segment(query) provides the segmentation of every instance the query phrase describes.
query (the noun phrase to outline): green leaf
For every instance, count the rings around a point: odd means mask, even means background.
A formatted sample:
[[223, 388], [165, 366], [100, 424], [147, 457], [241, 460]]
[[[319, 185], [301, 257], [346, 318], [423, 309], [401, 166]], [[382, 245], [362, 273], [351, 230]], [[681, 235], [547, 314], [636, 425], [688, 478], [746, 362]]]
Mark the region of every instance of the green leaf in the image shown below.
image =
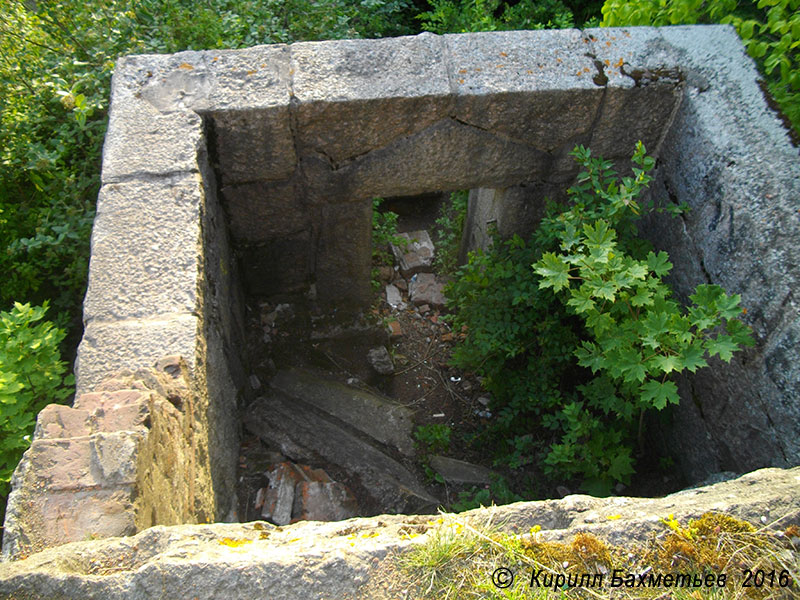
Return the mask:
[[694, 373], [699, 368], [707, 366], [707, 363], [704, 357], [705, 353], [699, 341], [694, 343], [683, 351], [682, 361], [685, 368]]
[[659, 410], [665, 408], [668, 403], [679, 404], [679, 399], [677, 385], [671, 381], [660, 382], [654, 380], [650, 380], [642, 385], [640, 389], [640, 396], [643, 404], [650, 405]]
[[635, 295], [630, 298], [631, 305], [635, 307], [652, 305], [653, 302], [652, 297], [652, 292], [643, 286], [638, 288]]
[[590, 289], [593, 296], [596, 297], [605, 299], [613, 302], [615, 299], [616, 287], [613, 281], [607, 280], [602, 280], [599, 284], [593, 283], [584, 284]]
[[563, 288], [569, 286], [569, 266], [561, 259], [562, 258], [551, 252], [544, 254], [539, 262], [533, 265], [535, 272], [544, 278], [539, 284], [540, 288], [552, 287], [555, 292], [559, 291]]
[[669, 315], [664, 312], [656, 312], [650, 311], [642, 321], [643, 330], [646, 335], [654, 338], [660, 335], [666, 334], [669, 330], [668, 324], [669, 322]]
[[614, 230], [610, 229], [605, 221], [601, 219], [595, 222], [594, 226], [589, 223], [585, 224], [583, 228], [586, 245], [591, 248], [597, 248], [607, 246], [615, 238], [615, 234]]
[[708, 339], [706, 342], [706, 349], [711, 356], [717, 354], [723, 361], [728, 362], [730, 361], [733, 352], [738, 349], [738, 345], [732, 340], [731, 336], [722, 334], [713, 339]]
[[608, 475], [618, 481], [625, 480], [627, 477], [635, 472], [633, 468], [633, 460], [630, 454], [629, 450], [620, 448], [621, 451], [615, 454], [611, 460], [608, 469]]
[[572, 290], [572, 297], [567, 302], [567, 306], [572, 306], [577, 314], [581, 314], [595, 308], [595, 303], [591, 296], [591, 291], [585, 283], [577, 290]]
[[662, 251], [656, 254], [652, 251], [648, 253], [647, 260], [647, 265], [651, 272], [654, 272], [658, 277], [662, 277], [669, 273], [672, 267], [672, 263], [669, 262], [667, 253]]
[[739, 316], [742, 312], [740, 305], [741, 298], [739, 294], [734, 294], [729, 296], [723, 293], [716, 301], [716, 307], [721, 317], [725, 319], [730, 319]]
[[603, 355], [599, 350], [596, 344], [586, 341], [584, 341], [580, 347], [575, 350], [574, 354], [578, 360], [579, 365], [586, 367], [591, 368], [593, 373], [606, 367], [607, 362]]
[[577, 233], [576, 227], [571, 223], [567, 223], [564, 230], [560, 236], [561, 240], [562, 240], [561, 249], [565, 251], [569, 251], [574, 246], [580, 242], [580, 237]]
[[647, 374], [644, 366], [642, 363], [642, 357], [640, 352], [632, 348], [626, 348], [620, 352], [618, 367], [623, 374], [623, 381], [628, 382], [637, 381], [641, 383], [645, 378]]
[[613, 328], [616, 324], [613, 318], [608, 313], [599, 311], [595, 309], [591, 309], [588, 313], [586, 320], [587, 327], [592, 328], [597, 336], [601, 335], [605, 332]]
[[653, 358], [653, 361], [656, 365], [664, 374], [668, 374], [674, 371], [680, 372], [682, 369], [682, 362], [680, 358], [672, 355], [667, 356], [663, 355], [659, 355]]

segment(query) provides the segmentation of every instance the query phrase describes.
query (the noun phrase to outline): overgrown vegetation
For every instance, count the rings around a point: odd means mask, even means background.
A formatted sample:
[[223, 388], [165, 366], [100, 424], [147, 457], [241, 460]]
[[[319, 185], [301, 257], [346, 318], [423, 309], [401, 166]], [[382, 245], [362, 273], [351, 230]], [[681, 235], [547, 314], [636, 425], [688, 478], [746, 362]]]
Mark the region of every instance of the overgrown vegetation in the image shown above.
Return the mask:
[[747, 1], [729, 0], [607, 0], [602, 8], [602, 26], [630, 26], [645, 25], [658, 26], [684, 24], [711, 23], [731, 24], [735, 27], [749, 53], [756, 61], [766, 81], [769, 91], [789, 120], [796, 135], [800, 136], [800, 11], [800, 0], [751, 0]]
[[41, 307], [33, 307], [16, 303], [10, 312], [0, 312], [0, 416], [0, 495], [5, 496], [8, 492], [10, 479], [13, 471], [30, 442], [37, 413], [48, 404], [63, 400], [71, 394], [72, 375], [65, 376], [66, 364], [60, 359], [59, 344], [64, 336], [64, 331], [43, 320], [47, 309], [47, 302]]
[[393, 262], [393, 257], [391, 253], [391, 244], [403, 248], [407, 243], [406, 238], [399, 237], [397, 227], [399, 215], [391, 210], [379, 210], [384, 200], [380, 198], [374, 198], [372, 202], [373, 206], [372, 217], [372, 260], [371, 281], [372, 287], [376, 291], [381, 288], [380, 274], [379, 270], [380, 266], [391, 266]]
[[[671, 514], [662, 519], [663, 532], [645, 543], [629, 547], [613, 546], [589, 533], [577, 533], [567, 542], [548, 542], [538, 525], [519, 535], [508, 534], [492, 522], [479, 524], [461, 517], [445, 516], [432, 523], [424, 541], [397, 557], [393, 580], [401, 582], [413, 598], [501, 598], [505, 599], [556, 598], [673, 598], [677, 600], [698, 600], [704, 598], [796, 598], [800, 567], [794, 544], [798, 534], [797, 526], [786, 527], [779, 522], [760, 528], [731, 516], [719, 513], [707, 513], [683, 526]], [[715, 583], [724, 575], [724, 586], [692, 586], [693, 577], [712, 577]], [[588, 575], [594, 587], [575, 585], [582, 575]], [[612, 588], [613, 575], [620, 577], [621, 585]], [[648, 585], [637, 586], [640, 575]], [[533, 573], [538, 573], [532, 586]]]
[[[654, 253], [637, 234], [636, 220], [654, 207], [641, 206], [638, 197], [650, 181], [649, 170], [655, 165], [640, 142], [633, 156], [633, 176], [618, 178], [607, 161], [592, 156], [589, 150], [579, 146], [571, 153], [584, 169], [569, 191], [569, 206], [552, 206], [529, 242], [516, 236], [484, 253], [475, 253], [447, 290], [456, 328], [467, 327], [468, 337], [454, 352], [455, 365], [485, 376], [484, 384], [493, 394], [493, 411], [498, 415], [488, 435], [491, 447], [500, 447], [497, 458], [515, 468], [541, 459], [547, 475], [569, 480], [580, 479], [586, 491], [607, 495], [615, 481], [627, 483], [634, 472], [636, 442], [641, 440], [645, 413], [678, 403], [677, 385], [670, 378], [675, 373], [698, 370], [714, 355], [727, 362], [738, 346], [752, 344], [748, 327], [736, 318], [742, 313], [739, 295], [728, 296], [719, 286], [701, 285], [690, 298], [694, 305], [686, 310], [671, 298], [671, 290], [662, 280], [672, 267], [665, 252]], [[539, 432], [543, 427], [552, 434], [543, 446]]]
[[437, 272], [443, 274], [453, 273], [457, 267], [459, 249], [467, 211], [469, 193], [468, 189], [450, 193], [449, 200], [442, 203], [439, 215], [435, 222], [437, 226], [435, 243], [436, 253], [434, 260], [434, 266]]

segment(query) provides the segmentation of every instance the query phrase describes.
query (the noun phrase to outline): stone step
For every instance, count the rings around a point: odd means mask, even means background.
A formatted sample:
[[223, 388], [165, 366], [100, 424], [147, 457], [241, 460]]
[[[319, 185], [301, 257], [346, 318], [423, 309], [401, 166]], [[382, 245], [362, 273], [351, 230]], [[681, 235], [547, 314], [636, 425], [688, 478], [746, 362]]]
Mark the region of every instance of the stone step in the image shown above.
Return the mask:
[[62, 439], [84, 437], [100, 432], [127, 431], [149, 426], [150, 408], [150, 392], [137, 392], [136, 400], [123, 404], [118, 404], [113, 402], [101, 403], [97, 407], [86, 401], [77, 404], [85, 408], [76, 408], [63, 405], [52, 404], [47, 406], [39, 413], [33, 439]]
[[26, 463], [36, 466], [14, 474], [16, 488], [23, 484], [32, 490], [44, 490], [48, 492], [104, 489], [131, 486], [136, 483], [137, 461], [142, 440], [146, 434], [142, 431], [117, 431], [97, 433], [88, 436], [65, 439], [35, 439], [25, 454]]
[[411, 411], [390, 399], [345, 384], [305, 369], [291, 368], [277, 373], [270, 383], [271, 387], [290, 397], [297, 398], [348, 424], [379, 442], [395, 449], [407, 456], [414, 456], [414, 445], [411, 435], [413, 424]]
[[296, 461], [314, 464], [329, 463], [356, 477], [383, 512], [418, 512], [434, 509], [439, 501], [428, 493], [412, 473], [391, 457], [347, 431], [341, 426], [323, 417], [302, 401], [291, 398], [280, 392], [275, 391], [253, 402], [245, 413], [245, 425], [249, 431], [269, 444], [277, 447], [286, 456]]

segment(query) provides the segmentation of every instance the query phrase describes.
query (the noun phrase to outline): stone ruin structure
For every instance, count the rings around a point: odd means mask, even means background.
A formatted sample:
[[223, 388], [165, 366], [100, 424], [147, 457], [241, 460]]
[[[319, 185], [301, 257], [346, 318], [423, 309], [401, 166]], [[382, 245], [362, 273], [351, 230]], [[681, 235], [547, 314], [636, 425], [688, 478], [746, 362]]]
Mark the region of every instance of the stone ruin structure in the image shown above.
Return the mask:
[[787, 132], [760, 92], [757, 72], [731, 26], [504, 32], [307, 43], [123, 58], [116, 64], [84, 313], [85, 331], [76, 363], [77, 399], [73, 407], [48, 407], [40, 416], [34, 441], [15, 475], [2, 554], [18, 558], [46, 546], [97, 536], [131, 534], [150, 526], [225, 520], [231, 509], [238, 446], [237, 403], [245, 382], [242, 360], [243, 297], [315, 292], [319, 302], [339, 309], [356, 308], [368, 301], [372, 197], [472, 188], [464, 248], [482, 245], [489, 221], [504, 235], [530, 230], [546, 196], [557, 197], [578, 171], [568, 152], [578, 143], [624, 166], [639, 139], [658, 160], [651, 196], [659, 204], [686, 202], [692, 210], [678, 219], [650, 219], [644, 230], [658, 248], [668, 250], [675, 267], [670, 281], [682, 299], [699, 283], [714, 282], [741, 296], [757, 346], [680, 382], [682, 402], [661, 440], [679, 458], [679, 466], [694, 482], [720, 470], [743, 472], [766, 466], [788, 467], [800, 463], [800, 323], [796, 294], [800, 281], [800, 161]]

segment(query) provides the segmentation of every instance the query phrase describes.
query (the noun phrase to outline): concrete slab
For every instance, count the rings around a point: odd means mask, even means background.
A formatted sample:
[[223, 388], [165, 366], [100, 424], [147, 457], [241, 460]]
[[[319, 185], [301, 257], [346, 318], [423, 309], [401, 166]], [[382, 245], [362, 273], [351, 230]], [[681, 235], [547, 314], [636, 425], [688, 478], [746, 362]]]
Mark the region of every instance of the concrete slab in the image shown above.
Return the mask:
[[273, 393], [256, 401], [246, 411], [245, 425], [252, 434], [279, 448], [284, 455], [301, 462], [321, 463], [331, 463], [355, 477], [373, 499], [381, 512], [416, 512], [422, 510], [431, 510], [439, 501], [431, 496], [409, 471], [398, 462], [329, 420], [318, 416], [309, 405], [277, 392]]
[[391, 400], [352, 386], [347, 385], [305, 369], [294, 368], [287, 370], [279, 371], [270, 382], [271, 387], [289, 396], [297, 398], [311, 405], [365, 433], [377, 441], [394, 448], [408, 456], [414, 456], [414, 444], [411, 436], [412, 424], [412, 412]]

